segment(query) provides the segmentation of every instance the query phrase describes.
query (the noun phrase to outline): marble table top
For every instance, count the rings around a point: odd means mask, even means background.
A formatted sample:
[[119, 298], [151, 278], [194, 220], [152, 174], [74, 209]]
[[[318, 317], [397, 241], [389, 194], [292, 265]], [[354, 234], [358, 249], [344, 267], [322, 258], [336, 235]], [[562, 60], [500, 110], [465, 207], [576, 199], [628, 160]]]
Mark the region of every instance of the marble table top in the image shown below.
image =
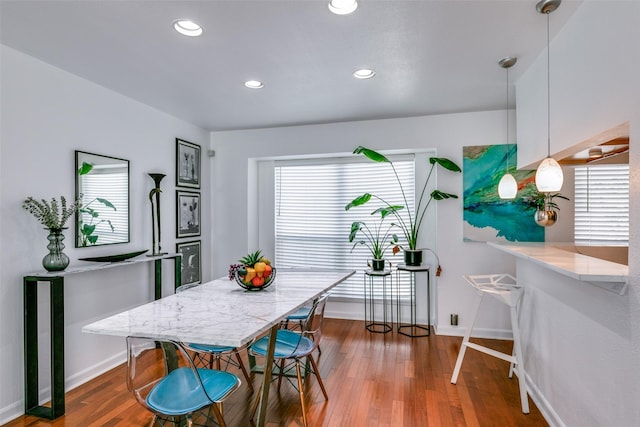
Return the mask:
[[355, 273], [354, 271], [338, 270], [289, 270], [281, 268], [270, 287], [262, 291], [245, 291], [236, 282], [221, 278], [89, 324], [82, 328], [82, 332], [119, 336], [142, 336], [161, 339], [171, 339], [183, 342], [238, 347], [243, 346], [275, 325], [285, 317], [337, 285]]

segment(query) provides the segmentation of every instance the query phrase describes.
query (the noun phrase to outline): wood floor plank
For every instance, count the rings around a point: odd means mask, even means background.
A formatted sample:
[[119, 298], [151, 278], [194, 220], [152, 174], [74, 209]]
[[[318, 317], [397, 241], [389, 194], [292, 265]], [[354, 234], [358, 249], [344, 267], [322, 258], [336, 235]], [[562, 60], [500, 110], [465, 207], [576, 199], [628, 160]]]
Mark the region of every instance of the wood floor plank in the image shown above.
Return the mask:
[[[361, 321], [326, 319], [318, 364], [330, 399], [325, 400], [315, 377], [309, 375], [305, 391], [310, 426], [345, 427], [445, 427], [548, 426], [540, 412], [530, 399], [531, 414], [525, 415], [521, 411], [517, 376], [508, 379], [508, 363], [470, 349], [466, 353], [457, 385], [450, 384], [450, 380], [462, 338], [433, 335], [429, 337], [412, 338], [392, 332], [381, 334], [368, 332]], [[23, 415], [1, 427], [140, 427], [148, 425], [152, 416], [137, 402], [126, 388], [125, 379], [126, 367], [122, 365], [65, 394], [67, 413], [53, 422]], [[283, 382], [281, 392], [277, 392], [277, 383], [272, 384], [267, 415], [267, 427], [302, 427], [301, 410], [297, 391], [287, 382]], [[229, 427], [251, 426], [248, 415], [255, 395], [244, 385], [224, 403], [224, 416]], [[476, 340], [481, 344], [509, 353], [512, 345], [510, 341]], [[260, 375], [252, 374], [253, 384], [256, 390], [262, 379]], [[231, 370], [241, 377], [240, 372]]]

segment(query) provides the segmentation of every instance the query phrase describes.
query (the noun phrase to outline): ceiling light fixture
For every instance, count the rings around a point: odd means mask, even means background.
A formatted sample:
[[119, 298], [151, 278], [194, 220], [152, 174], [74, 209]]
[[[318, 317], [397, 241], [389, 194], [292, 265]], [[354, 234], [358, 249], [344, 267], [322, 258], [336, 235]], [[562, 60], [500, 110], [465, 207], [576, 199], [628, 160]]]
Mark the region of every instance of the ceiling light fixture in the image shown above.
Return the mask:
[[199, 25], [191, 20], [185, 19], [180, 19], [173, 22], [174, 29], [181, 34], [191, 37], [195, 37], [200, 36], [203, 32], [203, 28]]
[[360, 69], [356, 71], [353, 74], [354, 77], [360, 79], [368, 79], [374, 77], [376, 73], [373, 70], [369, 69]]
[[557, 161], [551, 157], [550, 152], [550, 59], [549, 14], [554, 11], [559, 7], [561, 0], [542, 0], [537, 3], [536, 8], [538, 12], [546, 15], [547, 19], [547, 113], [548, 141], [548, 155], [537, 168], [535, 179], [536, 186], [539, 192], [547, 193], [560, 191], [563, 183], [563, 172], [561, 167]]
[[591, 159], [595, 159], [602, 158], [603, 156], [603, 151], [601, 147], [595, 147], [588, 150], [588, 157]]
[[514, 199], [517, 194], [517, 182], [513, 176], [509, 172], [509, 153], [510, 149], [509, 140], [509, 112], [508, 108], [509, 94], [509, 68], [513, 66], [517, 61], [517, 57], [505, 57], [499, 61], [499, 65], [506, 70], [506, 123], [506, 136], [507, 140], [506, 149], [507, 153], [506, 160], [506, 171], [499, 183], [498, 188], [498, 194], [501, 199]]
[[358, 5], [357, 0], [329, 0], [328, 7], [331, 12], [338, 15], [347, 15], [352, 13], [357, 9]]
[[245, 87], [252, 89], [259, 89], [264, 87], [264, 85], [261, 81], [253, 80], [249, 80], [244, 83]]

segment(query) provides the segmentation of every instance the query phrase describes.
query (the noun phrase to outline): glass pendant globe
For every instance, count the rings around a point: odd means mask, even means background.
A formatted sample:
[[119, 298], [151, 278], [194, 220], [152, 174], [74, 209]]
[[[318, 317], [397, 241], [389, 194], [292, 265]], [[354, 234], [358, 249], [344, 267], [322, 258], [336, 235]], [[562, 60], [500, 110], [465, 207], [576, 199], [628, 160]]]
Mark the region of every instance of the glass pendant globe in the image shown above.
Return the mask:
[[501, 179], [498, 186], [498, 194], [501, 199], [514, 199], [517, 194], [517, 183], [514, 177], [510, 174], [506, 173]]
[[539, 192], [555, 192], [560, 191], [563, 183], [563, 172], [561, 167], [557, 161], [551, 157], [547, 157], [542, 162], [537, 169], [535, 179], [536, 186]]

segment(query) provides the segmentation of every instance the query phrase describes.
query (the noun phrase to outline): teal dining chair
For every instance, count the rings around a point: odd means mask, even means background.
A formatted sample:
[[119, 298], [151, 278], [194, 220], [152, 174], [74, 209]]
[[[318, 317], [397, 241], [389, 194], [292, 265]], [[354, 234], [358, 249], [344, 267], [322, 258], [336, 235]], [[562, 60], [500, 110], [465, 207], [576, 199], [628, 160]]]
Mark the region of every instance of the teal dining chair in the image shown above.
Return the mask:
[[[302, 330], [311, 310], [312, 306], [303, 306], [293, 313], [285, 318], [283, 322], [283, 329], [294, 329], [298, 328]], [[321, 347], [318, 345], [317, 347], [318, 355], [322, 355]], [[293, 326], [290, 324], [293, 323]]]
[[[253, 385], [240, 353], [242, 349], [229, 346], [222, 346], [193, 343], [183, 343], [187, 348], [193, 352], [193, 359], [196, 365], [206, 367], [210, 369], [227, 370], [229, 365], [234, 366], [240, 369], [244, 377], [251, 392], [254, 392]], [[199, 284], [196, 283], [192, 284], [186, 284], [176, 288], [175, 293], [182, 292], [194, 287], [199, 286]]]
[[[277, 332], [274, 354], [274, 362], [276, 366], [273, 372], [277, 374], [279, 392], [282, 378], [286, 378], [298, 391], [300, 399], [304, 426], [307, 426], [306, 404], [304, 400], [304, 383], [301, 371], [301, 360], [308, 360], [313, 368], [309, 371], [314, 374], [320, 386], [325, 399], [328, 400], [328, 395], [318, 369], [317, 364], [312, 354], [319, 344], [322, 334], [322, 326], [328, 293], [318, 298], [311, 307], [300, 332], [281, 328]], [[269, 335], [259, 339], [249, 347], [249, 353], [254, 356], [266, 357]], [[251, 415], [253, 420], [263, 390], [260, 389], [256, 398]], [[297, 385], [290, 380], [288, 375], [294, 368], [297, 381]]]
[[225, 426], [221, 410], [222, 402], [242, 384], [237, 376], [228, 372], [196, 367], [181, 343], [169, 340], [159, 340], [152, 338], [131, 336], [126, 338], [128, 359], [127, 368], [127, 387], [134, 395], [137, 401], [154, 415], [150, 425], [170, 423], [174, 425], [185, 425], [189, 427], [196, 425], [210, 425], [214, 419], [211, 415], [212, 410], [218, 425]]

